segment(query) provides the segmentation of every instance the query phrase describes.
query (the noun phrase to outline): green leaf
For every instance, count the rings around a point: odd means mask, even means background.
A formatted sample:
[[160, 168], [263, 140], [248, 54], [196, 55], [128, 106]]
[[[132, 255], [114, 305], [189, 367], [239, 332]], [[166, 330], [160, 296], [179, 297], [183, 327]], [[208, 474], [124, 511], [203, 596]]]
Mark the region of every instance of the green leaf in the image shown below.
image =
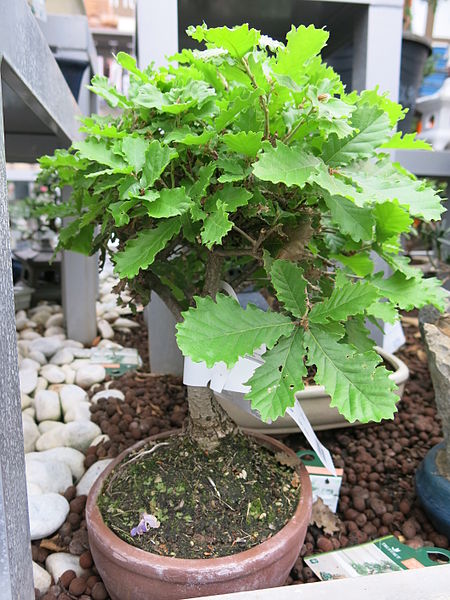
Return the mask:
[[314, 305], [308, 316], [309, 321], [313, 323], [325, 323], [329, 320], [334, 321], [346, 320], [350, 316], [363, 314], [367, 307], [371, 305], [379, 295], [379, 291], [367, 282], [360, 282], [353, 283], [349, 279], [340, 287], [335, 287], [330, 297], [326, 299], [322, 302]]
[[213, 131], [204, 130], [201, 134], [197, 134], [192, 131], [189, 127], [183, 127], [172, 132], [166, 135], [162, 141], [166, 144], [173, 142], [180, 143], [184, 145], [194, 146], [207, 144], [212, 138], [216, 133]]
[[383, 242], [402, 233], [408, 232], [413, 221], [406, 210], [404, 208], [400, 207], [397, 201], [387, 202], [377, 204], [373, 209], [373, 214], [376, 220], [376, 237], [378, 241]]
[[225, 205], [225, 210], [228, 212], [235, 212], [239, 207], [247, 205], [249, 200], [252, 196], [252, 193], [240, 186], [234, 186], [230, 183], [225, 183], [223, 188], [219, 190], [212, 196], [208, 198], [204, 206], [205, 210], [208, 212], [215, 210], [217, 200], [221, 200]]
[[[382, 94], [378, 94], [378, 86], [373, 90], [365, 90], [360, 93], [360, 103], [364, 104], [366, 103], [372, 106], [375, 106], [386, 112], [389, 118], [391, 127], [395, 126], [399, 120], [403, 119], [408, 109], [404, 109], [401, 105], [393, 101], [389, 97], [389, 92], [385, 92]], [[355, 91], [353, 94], [357, 98]], [[349, 97], [350, 100], [351, 95]]]
[[225, 27], [209, 28], [205, 25], [188, 28], [187, 32], [190, 37], [200, 42], [205, 41], [209, 47], [225, 48], [233, 58], [240, 59], [257, 46], [260, 36], [260, 32], [254, 29], [249, 29], [248, 24], [245, 24], [231, 28]]
[[96, 75], [92, 78], [91, 85], [87, 89], [104, 98], [109, 105], [113, 108], [119, 107], [120, 108], [128, 108], [131, 104], [126, 97], [118, 92], [115, 87], [111, 86], [107, 78], [108, 77]]
[[255, 176], [264, 181], [270, 181], [274, 183], [284, 183], [288, 186], [295, 185], [302, 188], [315, 171], [320, 162], [315, 156], [293, 146], [288, 146], [279, 141], [275, 149], [269, 144], [264, 144], [264, 150], [259, 159], [253, 166], [253, 172]]
[[136, 59], [128, 54], [120, 50], [116, 56], [116, 60], [122, 67], [135, 75], [142, 81], [147, 82], [149, 79], [147, 75], [137, 67]]
[[140, 186], [138, 181], [136, 181], [135, 177], [131, 176], [126, 176], [121, 182], [119, 186], [119, 199], [123, 200], [138, 196], [140, 191]]
[[324, 386], [326, 391], [332, 398], [330, 406], [335, 407], [350, 422], [357, 420], [363, 423], [374, 421], [378, 422], [384, 419], [392, 419], [396, 409], [396, 404], [398, 397], [393, 391], [395, 384], [389, 379], [387, 370], [383, 367], [376, 367], [381, 360], [376, 353], [372, 351], [357, 353], [351, 345], [337, 342], [343, 337], [344, 329], [333, 324], [331, 326], [311, 325], [309, 329], [305, 334], [305, 344], [308, 348], [308, 365], [316, 365], [317, 371], [315, 381]]
[[364, 104], [357, 107], [352, 116], [351, 124], [357, 131], [352, 136], [345, 138], [339, 138], [334, 134], [330, 135], [327, 141], [322, 148], [321, 158], [329, 165], [337, 167], [351, 163], [353, 161], [371, 157], [383, 141], [388, 139], [388, 135], [391, 128], [388, 116], [381, 110], [374, 106]]
[[122, 151], [128, 163], [133, 166], [135, 173], [140, 172], [146, 160], [146, 152], [150, 144], [144, 139], [140, 137], [128, 136], [122, 140]]
[[262, 90], [258, 89], [252, 91], [244, 90], [239, 90], [240, 94], [231, 102], [226, 104], [214, 121], [214, 126], [217, 132], [221, 132], [225, 127], [234, 121], [239, 113], [247, 111], [253, 104], [258, 97], [262, 94]]
[[302, 390], [304, 386], [302, 379], [307, 373], [303, 360], [304, 353], [303, 338], [303, 330], [297, 327], [291, 336], [281, 338], [275, 346], [263, 355], [264, 363], [256, 369], [253, 375], [246, 384], [251, 387], [251, 391], [246, 394], [246, 399], [250, 400], [252, 408], [259, 411], [263, 421], [274, 420], [283, 415], [288, 407], [294, 406], [295, 400], [295, 392]]
[[302, 318], [306, 310], [305, 298], [306, 300], [306, 282], [303, 276], [303, 270], [290, 261], [284, 260], [277, 260], [273, 262], [270, 272], [272, 283], [277, 293], [277, 297], [284, 305], [287, 310], [292, 313], [295, 317]]
[[185, 212], [189, 209], [191, 202], [190, 198], [187, 195], [184, 187], [169, 189], [164, 188], [159, 193], [159, 197], [149, 204], [147, 210], [147, 214], [152, 217], [159, 218], [165, 218], [183, 214]]
[[74, 149], [78, 150], [80, 157], [106, 165], [114, 169], [127, 169], [128, 166], [121, 157], [114, 153], [105, 140], [97, 140], [93, 137], [88, 139], [78, 141], [73, 144]]
[[166, 146], [163, 146], [158, 140], [153, 140], [149, 145], [145, 155], [145, 163], [143, 168], [142, 187], [151, 187], [155, 182], [159, 178], [170, 161], [178, 155], [174, 150], [170, 149]]
[[416, 139], [416, 133], [411, 133], [403, 134], [403, 136], [401, 132], [396, 132], [389, 140], [381, 145], [380, 148], [406, 149], [425, 150], [433, 150], [432, 146], [427, 142], [423, 140]]
[[329, 33], [321, 29], [317, 29], [312, 25], [306, 27], [301, 24], [298, 28], [292, 27], [286, 37], [287, 41], [286, 48], [278, 50], [276, 62], [273, 67], [274, 73], [290, 75], [297, 83], [303, 77], [302, 68], [305, 62], [317, 55], [325, 45], [329, 37]]
[[226, 204], [220, 200], [217, 200], [215, 210], [211, 212], [205, 220], [203, 229], [201, 233], [201, 237], [202, 241], [209, 250], [215, 245], [221, 243], [223, 237], [232, 229], [233, 223], [228, 218], [228, 214], [226, 208]]
[[337, 260], [347, 267], [351, 269], [356, 275], [361, 277], [365, 277], [373, 272], [374, 265], [367, 252], [361, 252], [351, 256], [347, 256], [342, 254], [331, 255], [331, 257]]
[[357, 241], [364, 240], [364, 241], [371, 240], [373, 236], [373, 227], [375, 223], [374, 219], [369, 210], [357, 207], [354, 203], [342, 197], [325, 195], [324, 199], [330, 211], [333, 222], [339, 226], [340, 231], [350, 236], [353, 240]]
[[88, 224], [81, 228], [77, 234], [71, 238], [70, 243], [70, 251], [77, 252], [89, 256], [92, 250], [92, 241], [94, 230], [94, 225]]
[[383, 159], [374, 164], [368, 161], [355, 164], [351, 168], [343, 169], [342, 173], [350, 178], [362, 188], [362, 192], [369, 201], [380, 203], [397, 200], [400, 205], [409, 208], [410, 215], [421, 217], [425, 220], [439, 220], [441, 213], [445, 210], [441, 204], [442, 199], [439, 197], [438, 193], [423, 182], [411, 177], [400, 171], [387, 159]]
[[357, 206], [362, 207], [366, 204], [366, 199], [354, 186], [340, 178], [339, 176], [328, 169], [324, 164], [320, 164], [316, 172], [311, 177], [309, 183], [314, 182], [323, 190], [327, 192], [331, 196], [337, 196], [349, 199], [354, 202]]
[[250, 355], [264, 344], [268, 349], [272, 348], [279, 338], [290, 334], [293, 330], [294, 326], [289, 318], [281, 314], [269, 311], [265, 312], [250, 303], [244, 311], [235, 300], [222, 294], [218, 294], [215, 301], [210, 297], [201, 298], [196, 296], [196, 308], [190, 308], [187, 312], [183, 313], [184, 321], [177, 325], [177, 339], [178, 345], [184, 355], [189, 357], [196, 362], [205, 361], [208, 367], [212, 367], [216, 362], [224, 361], [228, 367], [232, 367], [241, 356]]
[[200, 200], [205, 196], [206, 192], [211, 180], [212, 176], [217, 168], [215, 161], [201, 167], [200, 168], [196, 177], [196, 181], [195, 182], [188, 191], [191, 198]]
[[258, 152], [261, 148], [262, 140], [262, 132], [256, 132], [250, 131], [248, 132], [242, 131], [238, 133], [228, 133], [222, 136], [222, 139], [230, 150], [251, 157], [255, 157]]
[[362, 352], [373, 350], [374, 345], [374, 341], [369, 338], [370, 332], [364, 325], [364, 317], [351, 317], [344, 325], [346, 334], [345, 338], [347, 343], [355, 347], [357, 351]]
[[181, 221], [179, 217], [175, 217], [158, 223], [156, 227], [152, 229], [146, 229], [139, 232], [136, 237], [128, 241], [124, 249], [116, 254], [114, 258], [115, 265], [115, 270], [121, 279], [126, 277], [130, 279], [136, 276], [141, 269], [145, 271], [153, 262], [157, 254], [164, 249], [168, 241], [178, 234], [181, 228]]
[[411, 310], [414, 308], [421, 308], [428, 304], [432, 304], [442, 312], [445, 310], [445, 300], [447, 297], [446, 291], [441, 287], [441, 282], [435, 278], [420, 279], [420, 280], [412, 278], [408, 279], [402, 273], [398, 272], [384, 280], [381, 275], [377, 274], [372, 280], [372, 284], [377, 287], [381, 294], [387, 298], [393, 304], [397, 305], [400, 309]]
[[386, 301], [377, 301], [369, 306], [366, 311], [367, 314], [383, 321], [387, 323], [393, 324], [397, 321], [399, 317], [398, 313], [396, 309], [393, 305]]
[[410, 265], [410, 261], [409, 257], [401, 255], [395, 254], [390, 254], [386, 252], [379, 252], [379, 254], [394, 271], [398, 271], [405, 275], [407, 279], [413, 278], [418, 279], [422, 279], [422, 271], [418, 268]]
[[128, 213], [131, 208], [136, 205], [136, 199], [131, 199], [129, 200], [120, 201], [112, 203], [108, 206], [108, 210], [112, 215], [114, 220], [117, 227], [121, 227], [128, 224], [130, 220]]

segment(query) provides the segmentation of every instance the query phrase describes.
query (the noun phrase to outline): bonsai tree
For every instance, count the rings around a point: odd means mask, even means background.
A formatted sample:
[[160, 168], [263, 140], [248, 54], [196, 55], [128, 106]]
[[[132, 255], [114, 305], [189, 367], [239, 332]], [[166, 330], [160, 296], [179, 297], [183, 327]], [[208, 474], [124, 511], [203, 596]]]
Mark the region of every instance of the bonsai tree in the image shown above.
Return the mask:
[[[394, 417], [397, 396], [364, 325], [366, 319], [395, 322], [399, 311], [431, 304], [442, 309], [444, 296], [437, 279], [424, 279], [401, 253], [400, 235], [409, 231], [415, 216], [427, 222], [438, 220], [443, 210], [437, 192], [389, 159], [388, 148], [429, 147], [394, 130], [405, 111], [386, 96], [373, 91], [347, 93], [337, 75], [321, 61], [320, 52], [329, 37], [326, 31], [309, 26], [292, 27], [284, 45], [245, 25], [232, 28], [189, 27], [189, 36], [207, 45], [205, 50], [184, 50], [172, 58], [169, 67], [138, 69], [134, 58], [119, 52], [117, 62], [131, 73], [129, 94], [121, 94], [102, 77], [95, 76], [90, 89], [105, 99], [120, 114], [83, 118], [84, 140], [40, 160], [45, 177], [57, 173], [61, 185], [74, 188], [69, 202], [57, 210], [72, 221], [60, 232], [59, 247], [86, 253], [110, 254], [120, 281], [117, 292], [127, 287], [138, 301], [147, 302], [152, 289], [159, 294], [178, 320], [177, 342], [183, 354], [210, 367], [221, 360], [229, 367], [264, 346], [263, 363], [249, 380], [248, 399], [264, 420], [277, 418], [295, 403], [294, 392], [303, 389], [308, 367], [315, 367], [314, 381], [324, 386], [338, 410], [350, 421], [377, 421]], [[206, 450], [214, 449], [222, 438], [237, 432], [206, 386], [188, 389], [190, 435]], [[237, 301], [221, 292], [222, 280], [237, 288], [250, 285], [265, 289], [274, 302], [267, 313], [250, 304], [244, 311]], [[374, 257], [378, 255], [391, 267], [392, 275], [374, 272]]]

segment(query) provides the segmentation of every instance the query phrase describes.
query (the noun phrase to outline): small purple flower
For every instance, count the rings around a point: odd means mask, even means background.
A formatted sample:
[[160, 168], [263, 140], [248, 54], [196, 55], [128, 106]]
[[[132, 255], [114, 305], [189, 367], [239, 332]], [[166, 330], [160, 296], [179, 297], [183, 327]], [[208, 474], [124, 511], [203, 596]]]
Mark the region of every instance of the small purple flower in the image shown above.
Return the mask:
[[152, 528], [160, 528], [160, 523], [155, 516], [147, 513], [142, 513], [140, 523], [130, 531], [130, 534], [133, 538], [137, 535], [141, 535], [148, 532]]

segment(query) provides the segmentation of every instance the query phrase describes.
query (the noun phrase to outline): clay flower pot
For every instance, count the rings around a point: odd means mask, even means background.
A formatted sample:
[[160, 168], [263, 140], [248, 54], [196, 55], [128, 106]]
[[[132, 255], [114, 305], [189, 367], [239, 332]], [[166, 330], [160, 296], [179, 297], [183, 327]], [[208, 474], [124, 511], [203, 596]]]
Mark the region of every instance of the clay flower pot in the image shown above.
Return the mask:
[[[271, 538], [250, 549], [234, 555], [210, 559], [186, 559], [166, 557], [146, 552], [128, 544], [115, 535], [105, 524], [97, 505], [97, 501], [107, 477], [126, 455], [146, 444], [149, 440], [160, 439], [171, 434], [162, 434], [138, 443], [124, 452], [111, 463], [99, 477], [89, 493], [86, 508], [86, 516], [90, 547], [95, 564], [112, 600], [173, 600], [256, 589], [275, 587], [284, 583], [300, 552], [311, 516], [312, 500], [311, 484], [305, 467], [301, 463], [299, 469], [301, 488], [300, 501], [294, 514], [285, 526]], [[253, 437], [263, 445], [295, 456], [293, 451], [280, 442], [264, 435], [252, 433]]]

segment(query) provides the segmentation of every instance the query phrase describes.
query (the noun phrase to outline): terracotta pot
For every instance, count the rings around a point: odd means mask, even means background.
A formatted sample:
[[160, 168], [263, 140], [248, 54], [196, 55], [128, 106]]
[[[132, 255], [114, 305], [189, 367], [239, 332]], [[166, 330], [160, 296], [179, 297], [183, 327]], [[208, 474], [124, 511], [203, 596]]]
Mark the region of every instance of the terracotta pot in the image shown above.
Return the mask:
[[[95, 564], [112, 600], [173, 600], [280, 586], [284, 583], [300, 552], [311, 516], [312, 494], [310, 479], [304, 465], [300, 464], [301, 497], [295, 513], [285, 526], [270, 539], [250, 549], [231, 556], [209, 559], [185, 559], [165, 557], [143, 551], [130, 545], [119, 538], [105, 525], [97, 505], [97, 500], [106, 479], [114, 468], [129, 453], [143, 446], [150, 440], [160, 439], [171, 434], [160, 434], [131, 447], [114, 460], [99, 477], [89, 493], [86, 508], [86, 517], [90, 547]], [[261, 434], [249, 434], [263, 445], [294, 456], [294, 452], [280, 442]]]

